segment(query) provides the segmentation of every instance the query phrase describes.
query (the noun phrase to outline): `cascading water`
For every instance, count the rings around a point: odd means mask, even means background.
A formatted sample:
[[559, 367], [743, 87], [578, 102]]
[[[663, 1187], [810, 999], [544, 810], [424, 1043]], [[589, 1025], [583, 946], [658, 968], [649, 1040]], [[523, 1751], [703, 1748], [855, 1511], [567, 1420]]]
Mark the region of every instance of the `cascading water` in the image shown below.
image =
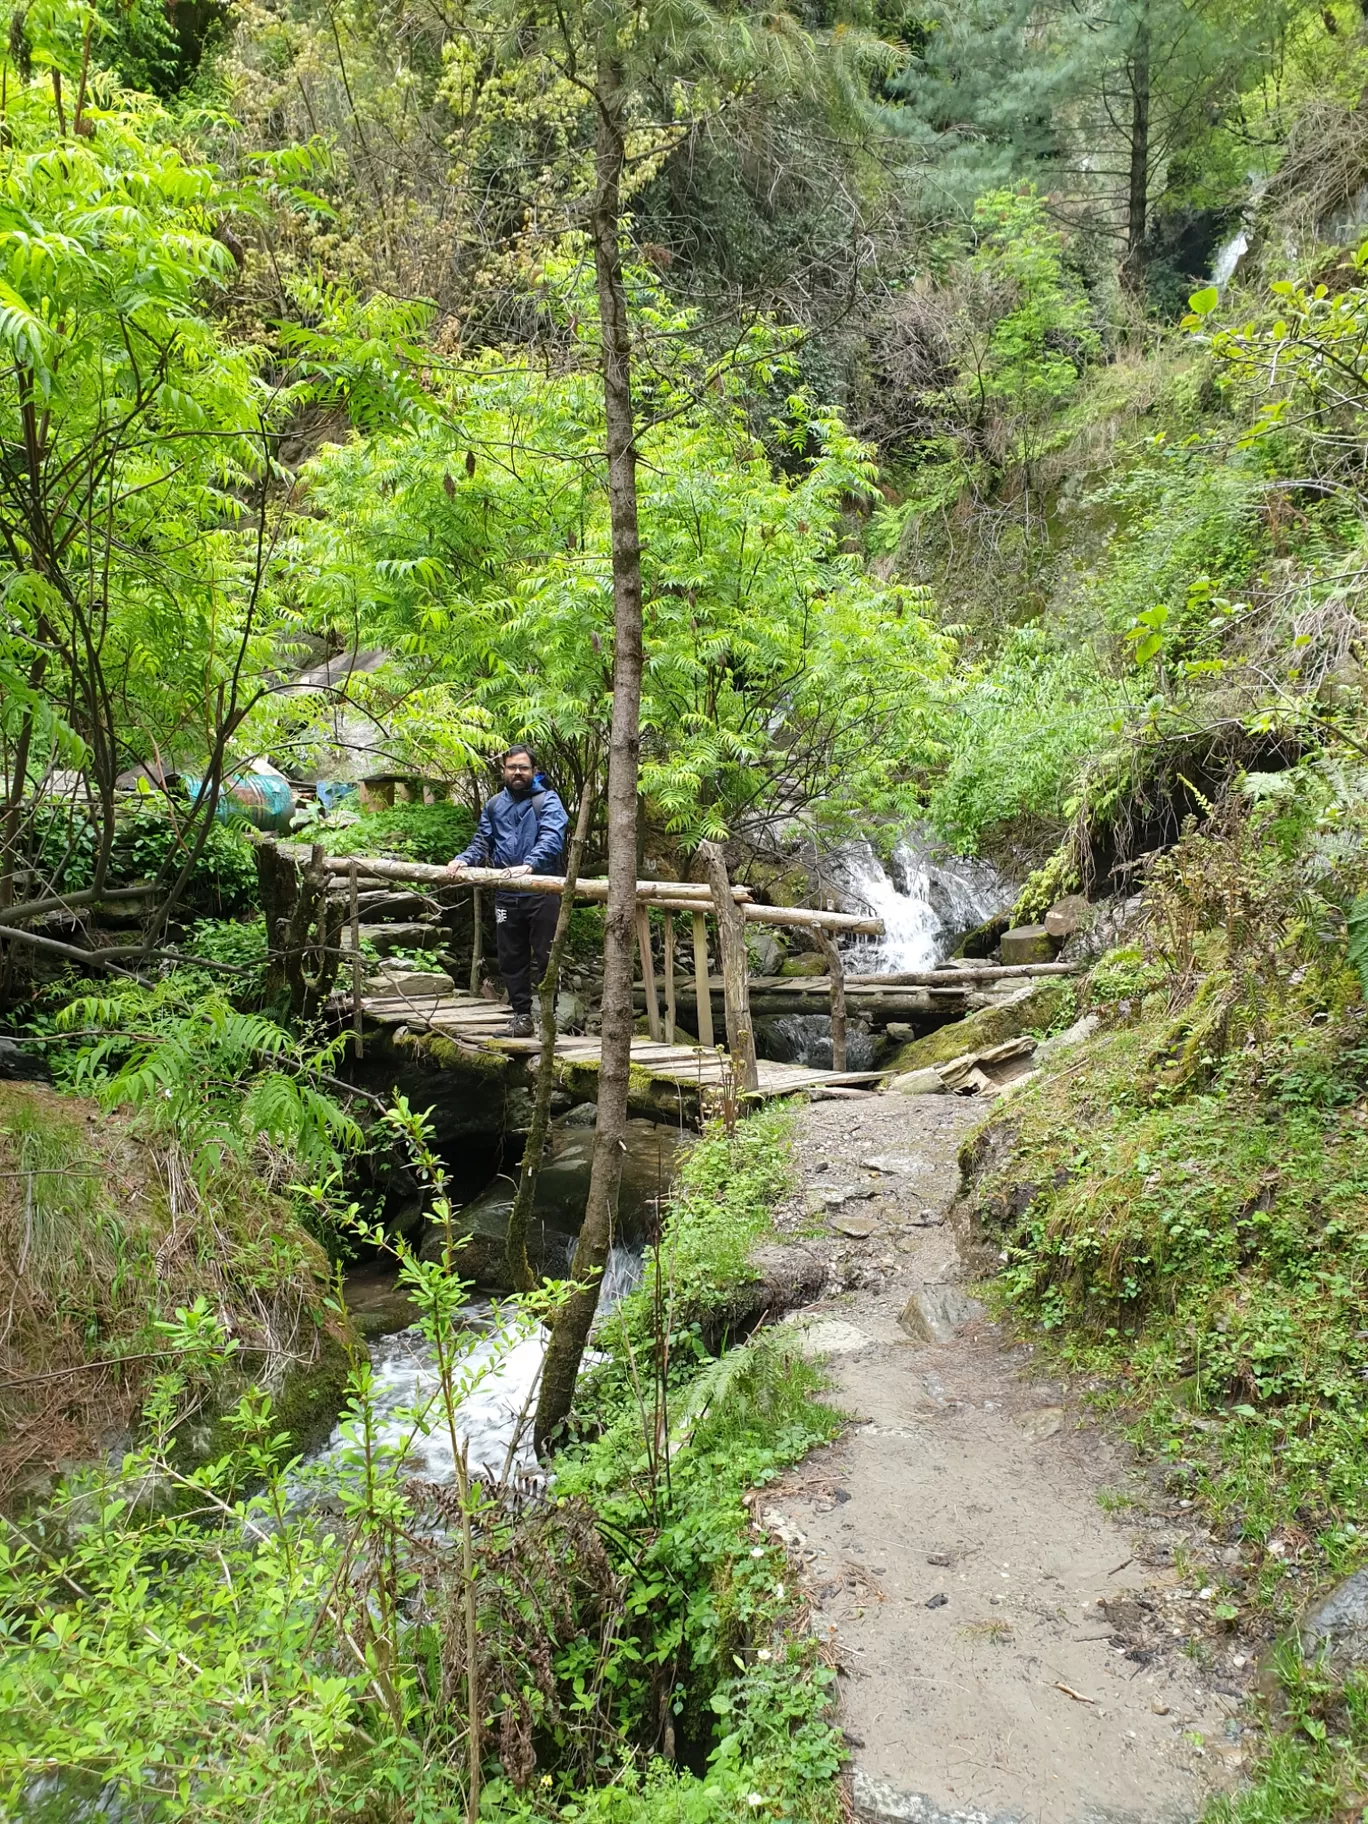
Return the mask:
[[1008, 909], [1016, 892], [991, 863], [946, 855], [914, 832], [897, 844], [886, 868], [868, 844], [858, 844], [840, 857], [839, 870], [850, 903], [865, 907], [885, 923], [883, 937], [856, 939], [844, 953], [848, 973], [891, 974], [935, 968], [959, 936]]
[[[961, 935], [1009, 908], [1017, 890], [989, 863], [951, 856], [914, 829], [897, 844], [886, 867], [868, 843], [855, 844], [837, 856], [832, 868], [842, 909], [873, 914], [885, 924], [883, 937], [857, 939], [843, 948], [846, 974], [889, 975], [935, 968]], [[762, 1056], [815, 1069], [831, 1069], [833, 1059], [828, 1013], [769, 1015], [755, 1020], [756, 1044]], [[854, 1017], [847, 1029], [846, 1070], [860, 1073], [877, 1067], [882, 1040]]]
[[[470, 1474], [494, 1482], [535, 1479], [540, 1474], [531, 1441], [531, 1420], [549, 1333], [532, 1322], [505, 1328], [488, 1300], [472, 1300], [461, 1313], [463, 1335], [486, 1332], [461, 1354], [454, 1382], [468, 1389], [455, 1408], [455, 1432], [466, 1453]], [[415, 1325], [371, 1342], [370, 1448], [381, 1465], [401, 1464], [408, 1474], [444, 1485], [455, 1480], [455, 1462], [442, 1392], [436, 1349]], [[328, 1495], [356, 1474], [359, 1446], [354, 1422], [343, 1418], [321, 1450], [301, 1465], [290, 1482], [293, 1500], [306, 1503]], [[641, 1278], [641, 1249], [615, 1246], [607, 1264], [599, 1310], [609, 1311]]]
[[[831, 1069], [833, 1064], [829, 1014], [804, 1014], [764, 1016], [755, 1021], [757, 1045], [764, 1057], [780, 1062], [790, 1062], [814, 1069]], [[875, 1043], [868, 1030], [853, 1021], [847, 1031], [846, 1069], [857, 1072], [873, 1068], [875, 1061]]]
[[1239, 262], [1248, 250], [1250, 237], [1242, 226], [1236, 233], [1220, 246], [1213, 260], [1211, 275], [1211, 282], [1219, 289], [1223, 289], [1233, 276]]

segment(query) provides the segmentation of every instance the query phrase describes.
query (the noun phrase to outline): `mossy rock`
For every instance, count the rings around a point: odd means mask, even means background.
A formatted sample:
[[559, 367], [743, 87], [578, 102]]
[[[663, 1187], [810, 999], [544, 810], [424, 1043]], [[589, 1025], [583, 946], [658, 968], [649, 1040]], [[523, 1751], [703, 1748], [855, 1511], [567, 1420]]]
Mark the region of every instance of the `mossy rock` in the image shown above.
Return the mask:
[[995, 916], [965, 933], [951, 953], [954, 958], [979, 960], [991, 958], [996, 951], [1002, 935], [1012, 924], [1011, 913], [1003, 913]]
[[779, 974], [783, 977], [812, 977], [826, 975], [827, 963], [822, 955], [814, 952], [790, 957], [780, 967]]
[[1032, 1030], [1048, 1028], [1073, 991], [1068, 978], [1047, 978], [1034, 983], [1010, 1001], [980, 1010], [899, 1048], [885, 1066], [891, 1075], [946, 1063], [967, 1053], [983, 1050]]
[[[312, 1358], [291, 1361], [276, 1385], [267, 1385], [272, 1397], [273, 1430], [288, 1438], [281, 1452], [283, 1460], [316, 1449], [327, 1440], [344, 1402], [351, 1365], [351, 1349], [359, 1343], [351, 1324], [320, 1323], [312, 1336]], [[187, 1470], [223, 1456], [233, 1449], [238, 1439], [227, 1418], [249, 1386], [259, 1383], [264, 1359], [252, 1353], [216, 1386], [206, 1411], [181, 1432], [177, 1454], [182, 1467]]]

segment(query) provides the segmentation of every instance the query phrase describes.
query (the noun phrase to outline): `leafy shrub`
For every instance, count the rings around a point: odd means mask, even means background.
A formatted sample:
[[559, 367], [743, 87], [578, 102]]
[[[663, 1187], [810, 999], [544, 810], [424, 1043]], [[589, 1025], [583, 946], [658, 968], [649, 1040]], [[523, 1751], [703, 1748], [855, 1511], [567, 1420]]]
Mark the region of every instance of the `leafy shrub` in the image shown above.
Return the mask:
[[[603, 1435], [558, 1460], [556, 1499], [525, 1512], [471, 1481], [424, 1490], [405, 1459], [376, 1449], [380, 1410], [366, 1361], [357, 1361], [344, 1423], [350, 1473], [326, 1526], [288, 1504], [276, 1407], [261, 1389], [250, 1390], [227, 1420], [227, 1454], [187, 1475], [172, 1448], [188, 1378], [225, 1351], [224, 1331], [201, 1300], [159, 1327], [171, 1366], [148, 1399], [146, 1436], [112, 1477], [99, 1471], [59, 1492], [49, 1515], [63, 1540], [60, 1559], [41, 1538], [0, 1544], [0, 1605], [9, 1649], [0, 1661], [0, 1794], [20, 1794], [41, 1770], [154, 1798], [158, 1817], [305, 1824], [382, 1812], [450, 1820], [465, 1813], [464, 1590], [470, 1587], [478, 1616], [482, 1698], [494, 1713], [482, 1817], [514, 1824], [555, 1816], [600, 1824], [736, 1824], [757, 1814], [836, 1824], [841, 1741], [825, 1715], [833, 1676], [793, 1599], [784, 1548], [757, 1530], [742, 1496], [835, 1429], [836, 1416], [816, 1399], [818, 1370], [768, 1339], [674, 1373], [665, 1424], [678, 1426], [666, 1475], [649, 1461], [654, 1431], [625, 1355], [591, 1395]], [[765, 1192], [782, 1186], [781, 1119], [771, 1111], [728, 1143], [704, 1143], [678, 1219], [685, 1229], [700, 1193], [712, 1235], [729, 1204], [728, 1162], [738, 1169], [742, 1231], [756, 1229]], [[403, 1270], [430, 1340], [451, 1350], [439, 1400], [462, 1398], [494, 1358], [456, 1320], [464, 1288], [439, 1264], [408, 1259]], [[699, 1776], [656, 1761], [653, 1745], [672, 1716], [707, 1769]], [[195, 1500], [193, 1518], [128, 1502], [127, 1490], [152, 1479]], [[396, 1106], [390, 1125], [410, 1129], [412, 1112]], [[416, 1425], [417, 1410], [382, 1415]], [[243, 1681], [244, 1665], [270, 1669]]]
[[974, 679], [959, 697], [949, 729], [950, 760], [930, 793], [929, 812], [934, 827], [959, 853], [978, 853], [992, 834], [1010, 823], [1018, 843], [1033, 830], [1055, 839], [1072, 807], [1069, 801], [1083, 770], [1114, 741], [1121, 695], [1086, 642], [1062, 649], [1038, 627], [1012, 631], [991, 668]]
[[443, 865], [468, 844], [474, 831], [474, 817], [465, 805], [450, 802], [433, 804], [402, 803], [378, 812], [364, 813], [338, 829], [320, 833], [330, 854], [384, 857], [412, 860], [431, 865]]
[[240, 973], [234, 979], [214, 971], [216, 989], [227, 993], [238, 1003], [255, 1002], [264, 990], [268, 943], [264, 917], [260, 915], [248, 920], [198, 920], [184, 946], [185, 954], [211, 962], [230, 965]]

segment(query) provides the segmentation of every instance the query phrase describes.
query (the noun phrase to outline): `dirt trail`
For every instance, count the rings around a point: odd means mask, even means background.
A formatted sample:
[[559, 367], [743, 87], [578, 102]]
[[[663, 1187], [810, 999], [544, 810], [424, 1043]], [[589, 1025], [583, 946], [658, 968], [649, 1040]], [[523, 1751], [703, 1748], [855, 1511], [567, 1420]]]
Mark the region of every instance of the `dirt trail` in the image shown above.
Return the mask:
[[[981, 1313], [966, 1312], [962, 1270], [945, 1212], [955, 1193], [957, 1143], [981, 1111], [955, 1097], [885, 1097], [814, 1104], [802, 1114], [797, 1138], [804, 1193], [781, 1217], [781, 1226], [811, 1230], [821, 1195], [868, 1191], [831, 1208], [830, 1226], [861, 1231], [833, 1247], [833, 1283], [853, 1286], [790, 1319], [830, 1361], [836, 1400], [853, 1418], [845, 1433], [758, 1502], [764, 1524], [785, 1536], [805, 1565], [815, 1630], [833, 1643], [858, 1818], [930, 1824], [1155, 1824], [1195, 1817], [1208, 1790], [1226, 1783], [1242, 1759], [1238, 1674], [1200, 1668], [1182, 1653], [1184, 1601], [1212, 1594], [1180, 1589], [1172, 1536], [1154, 1531], [1159, 1519], [1130, 1510], [1109, 1518], [1097, 1496], [1127, 1486], [1128, 1465], [1056, 1386], [1037, 1378], [1028, 1347], [1011, 1348]], [[916, 1340], [898, 1321], [914, 1293], [947, 1341]]]

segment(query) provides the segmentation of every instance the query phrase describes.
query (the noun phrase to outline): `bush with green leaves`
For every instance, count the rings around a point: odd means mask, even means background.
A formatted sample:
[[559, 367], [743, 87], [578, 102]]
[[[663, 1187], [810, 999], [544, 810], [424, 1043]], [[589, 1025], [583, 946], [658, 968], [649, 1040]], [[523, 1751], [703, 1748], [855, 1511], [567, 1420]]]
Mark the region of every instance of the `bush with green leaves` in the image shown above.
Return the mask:
[[474, 829], [474, 817], [468, 806], [450, 801], [432, 804], [399, 803], [387, 809], [360, 814], [334, 828], [320, 827], [316, 833], [331, 854], [409, 859], [431, 865], [444, 865], [469, 843]]
[[[755, 382], [783, 383], [788, 337], [762, 324], [733, 355], [697, 371], [694, 317], [669, 303], [652, 277], [632, 274], [633, 307], [650, 328], [663, 365], [641, 377], [643, 429], [638, 480], [646, 602], [642, 785], [664, 825], [687, 846], [774, 799], [837, 822], [915, 806], [918, 771], [938, 753], [931, 712], [953, 650], [933, 624], [925, 591], [882, 582], [849, 546], [848, 506], [873, 496], [873, 459], [830, 408], [793, 392], [772, 429], [784, 461], [778, 466], [752, 432], [746, 410]], [[607, 728], [611, 683], [610, 535], [602, 450], [602, 389], [589, 372], [551, 371], [503, 350], [444, 369], [437, 408], [395, 433], [325, 447], [308, 466], [309, 514], [298, 519], [289, 556], [308, 610], [324, 621], [345, 601], [367, 640], [395, 654], [394, 674], [353, 688], [402, 694], [416, 715], [426, 695], [455, 755], [519, 737], [543, 752], [558, 789], [573, 799]], [[561, 257], [546, 264], [547, 307], [560, 322], [589, 323], [597, 310], [581, 268]]]
[[[603, 1431], [560, 1461], [554, 1499], [526, 1507], [496, 1481], [435, 1488], [411, 1477], [404, 1447], [382, 1446], [381, 1422], [419, 1436], [459, 1425], [459, 1408], [500, 1360], [482, 1329], [460, 1330], [461, 1284], [439, 1261], [422, 1262], [400, 1245], [402, 1271], [439, 1364], [438, 1385], [399, 1413], [380, 1409], [367, 1360], [357, 1356], [343, 1426], [343, 1475], [326, 1516], [293, 1498], [281, 1465], [281, 1426], [269, 1395], [249, 1389], [227, 1419], [228, 1451], [189, 1470], [175, 1448], [188, 1397], [228, 1341], [208, 1304], [189, 1304], [159, 1326], [170, 1361], [148, 1398], [142, 1438], [120, 1467], [75, 1477], [31, 1523], [0, 1522], [0, 1791], [12, 1801], [39, 1776], [60, 1778], [69, 1792], [126, 1795], [156, 1819], [315, 1824], [377, 1809], [394, 1818], [455, 1820], [470, 1814], [470, 1641], [475, 1640], [484, 1765], [479, 1817], [514, 1824], [568, 1817], [603, 1824], [738, 1824], [756, 1814], [836, 1824], [840, 1741], [827, 1715], [832, 1677], [795, 1605], [783, 1547], [758, 1533], [742, 1496], [834, 1429], [813, 1364], [767, 1339], [675, 1371], [665, 1407], [654, 1411], [627, 1351], [587, 1404]], [[704, 1142], [674, 1216], [684, 1257], [716, 1239], [734, 1165], [747, 1237], [784, 1177], [782, 1118], [769, 1111], [762, 1128]], [[412, 1110], [396, 1106], [390, 1123], [431, 1165], [437, 1224], [450, 1223], [441, 1169]], [[708, 1765], [694, 1774], [655, 1757], [666, 1718]], [[506, 1341], [525, 1335], [526, 1316], [506, 1308]], [[175, 1507], [134, 1498], [151, 1484], [175, 1496]], [[704, 1235], [689, 1237], [695, 1195], [707, 1210]], [[660, 1422], [674, 1447], [658, 1454]], [[745, 1272], [743, 1245], [728, 1272]]]
[[293, 1033], [266, 1015], [241, 1010], [216, 981], [191, 967], [151, 985], [124, 982], [71, 1000], [55, 1017], [54, 1028], [80, 1039], [79, 1047], [61, 1064], [67, 1086], [93, 1096], [108, 1108], [132, 1105], [152, 1127], [175, 1135], [201, 1174], [215, 1171], [225, 1157], [246, 1160], [263, 1145], [308, 1168], [337, 1168], [342, 1154], [362, 1144], [362, 1129], [344, 1105], [346, 1087], [332, 1074], [347, 1040], [344, 1034], [327, 1039]]
[[1089, 643], [1066, 647], [1040, 627], [1023, 627], [1008, 635], [992, 665], [964, 685], [947, 724], [949, 758], [929, 794], [929, 814], [934, 827], [958, 852], [973, 854], [1010, 826], [1013, 841], [1024, 847], [1057, 834], [1076, 807], [1070, 803], [1082, 775], [1116, 739], [1123, 694]]

